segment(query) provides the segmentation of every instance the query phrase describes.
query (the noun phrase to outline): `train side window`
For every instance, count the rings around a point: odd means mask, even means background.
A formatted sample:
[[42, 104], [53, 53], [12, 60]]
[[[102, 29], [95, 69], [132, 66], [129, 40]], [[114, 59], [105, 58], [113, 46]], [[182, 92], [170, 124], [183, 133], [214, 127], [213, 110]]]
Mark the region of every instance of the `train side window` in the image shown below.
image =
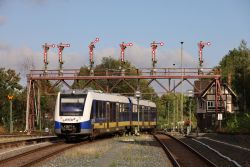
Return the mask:
[[150, 115], [150, 121], [156, 121], [156, 108], [154, 107], [152, 107]]
[[119, 121], [119, 115], [120, 107], [119, 103], [116, 103], [116, 121]]
[[142, 106], [140, 116], [140, 120], [143, 121], [144, 121], [144, 116], [145, 106]]
[[96, 118], [99, 118], [99, 101], [96, 101]]
[[147, 113], [146, 114], [147, 116], [146, 117], [147, 121], [150, 121], [150, 113], [152, 109], [152, 107], [149, 107]]
[[116, 112], [118, 112], [118, 114], [120, 110], [120, 106], [119, 103], [116, 103]]
[[124, 121], [124, 104], [122, 102], [120, 105], [120, 121]]
[[106, 105], [105, 110], [106, 108], [106, 112], [104, 116], [105, 118], [106, 116], [106, 119], [110, 121], [110, 111], [111, 113], [110, 106], [110, 102], [105, 102]]
[[124, 104], [120, 104], [120, 112], [124, 112]]
[[102, 107], [101, 114], [102, 112], [101, 118], [105, 118], [106, 116], [106, 102], [104, 101], [102, 101]]
[[98, 118], [102, 118], [102, 101], [98, 101]]
[[133, 112], [137, 112], [137, 105], [134, 104], [133, 107]]
[[128, 121], [129, 119], [129, 104], [124, 104], [124, 117], [125, 121]]
[[150, 112], [150, 107], [147, 107], [145, 111], [144, 112], [144, 119], [145, 121], [149, 121], [148, 116], [149, 110]]
[[95, 118], [99, 118], [98, 115], [99, 108], [98, 103], [100, 102], [95, 100], [95, 104], [94, 102], [95, 108]]
[[129, 110], [129, 104], [124, 104], [124, 112], [128, 112]]

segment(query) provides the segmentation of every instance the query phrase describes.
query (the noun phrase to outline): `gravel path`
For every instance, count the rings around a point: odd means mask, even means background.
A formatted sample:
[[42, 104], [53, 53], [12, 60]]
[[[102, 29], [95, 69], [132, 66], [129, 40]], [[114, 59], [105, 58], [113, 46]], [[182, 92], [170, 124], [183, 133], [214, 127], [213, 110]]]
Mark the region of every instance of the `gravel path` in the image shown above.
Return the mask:
[[63, 167], [73, 166], [96, 167], [117, 167], [115, 166], [124, 167], [154, 167], [152, 166], [162, 167], [171, 166], [171, 164], [162, 148], [161, 148], [159, 144], [152, 136], [148, 135], [143, 135], [139, 136], [118, 137], [110, 139], [99, 141], [81, 146], [65, 152], [49, 160], [36, 166], [49, 167], [54, 167], [58, 166]]

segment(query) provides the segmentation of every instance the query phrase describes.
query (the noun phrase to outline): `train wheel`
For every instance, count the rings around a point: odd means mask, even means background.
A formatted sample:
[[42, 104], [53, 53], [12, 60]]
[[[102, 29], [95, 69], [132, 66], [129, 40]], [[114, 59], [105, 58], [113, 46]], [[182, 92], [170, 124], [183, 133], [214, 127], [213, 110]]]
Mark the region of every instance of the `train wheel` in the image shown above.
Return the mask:
[[72, 138], [70, 136], [66, 136], [65, 140], [66, 140], [67, 143], [72, 142]]
[[90, 139], [88, 140], [92, 142], [93, 141], [95, 137], [92, 135], [91, 136], [90, 135], [88, 139]]

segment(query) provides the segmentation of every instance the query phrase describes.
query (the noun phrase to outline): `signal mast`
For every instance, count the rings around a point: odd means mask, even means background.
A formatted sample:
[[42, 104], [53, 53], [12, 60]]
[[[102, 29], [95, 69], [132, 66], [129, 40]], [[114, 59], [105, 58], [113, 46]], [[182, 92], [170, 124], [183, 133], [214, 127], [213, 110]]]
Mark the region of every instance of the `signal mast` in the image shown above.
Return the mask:
[[121, 64], [125, 64], [124, 57], [125, 50], [127, 47], [128, 46], [133, 46], [133, 43], [126, 43], [122, 42], [120, 45], [121, 51]]
[[93, 52], [95, 47], [95, 43], [99, 42], [99, 38], [97, 38], [92, 42], [90, 43], [88, 47], [89, 47], [89, 55], [90, 69], [90, 74], [93, 75], [94, 74], [93, 67], [94, 63], [93, 56]]
[[199, 67], [202, 68], [203, 62], [203, 49], [206, 45], [209, 46], [212, 44], [209, 42], [205, 42], [201, 41], [198, 43], [199, 53]]
[[125, 71], [123, 68], [125, 63], [124, 55], [125, 53], [125, 49], [129, 46], [129, 47], [134, 45], [132, 44], [134, 43], [125, 43], [123, 41], [120, 45], [121, 51], [121, 57], [120, 62], [121, 60], [121, 66], [120, 66], [122, 73], [123, 76]]
[[65, 44], [61, 43], [57, 45], [57, 47], [59, 51], [58, 53], [59, 57], [59, 75], [61, 75], [63, 71], [62, 68], [62, 66], [64, 63], [62, 59], [62, 52], [65, 47], [70, 47], [70, 44]]
[[52, 44], [50, 45], [46, 43], [43, 45], [42, 46], [44, 50], [44, 72], [46, 75], [47, 71], [47, 67], [49, 63], [48, 60], [48, 52], [49, 48], [54, 48], [55, 46], [55, 44]]
[[156, 50], [159, 45], [162, 46], [165, 44], [162, 42], [158, 42], [158, 43], [154, 41], [151, 43], [152, 53], [152, 63], [153, 69], [152, 73], [154, 71], [156, 63], [157, 63], [156, 56]]

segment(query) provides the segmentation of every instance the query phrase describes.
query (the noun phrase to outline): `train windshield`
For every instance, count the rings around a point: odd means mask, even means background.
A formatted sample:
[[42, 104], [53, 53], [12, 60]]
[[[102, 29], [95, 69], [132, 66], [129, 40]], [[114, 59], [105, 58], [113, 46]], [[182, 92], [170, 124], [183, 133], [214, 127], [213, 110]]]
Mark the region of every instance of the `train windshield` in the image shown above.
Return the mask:
[[82, 116], [84, 108], [85, 98], [83, 97], [76, 97], [72, 98], [68, 97], [62, 97], [61, 99], [60, 112], [60, 116]]

